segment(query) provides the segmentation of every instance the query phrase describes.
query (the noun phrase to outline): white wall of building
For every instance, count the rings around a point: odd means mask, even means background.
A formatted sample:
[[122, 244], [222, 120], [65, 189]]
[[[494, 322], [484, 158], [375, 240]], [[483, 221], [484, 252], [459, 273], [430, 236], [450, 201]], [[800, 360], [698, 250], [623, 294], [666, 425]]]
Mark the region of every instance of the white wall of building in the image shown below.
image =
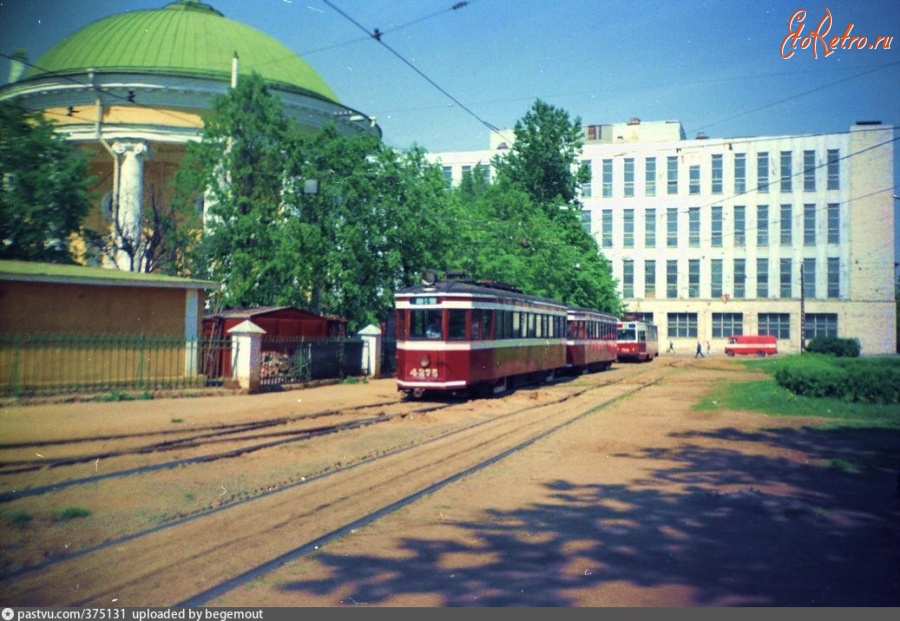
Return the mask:
[[[737, 329], [746, 334], [765, 332], [778, 334], [780, 352], [800, 351], [802, 332], [807, 340], [819, 332], [860, 339], [863, 354], [897, 353], [894, 290], [893, 127], [879, 124], [854, 124], [847, 133], [783, 136], [686, 139], [678, 121], [642, 122], [634, 118], [630, 123], [587, 126], [581, 160], [591, 162], [592, 182], [583, 188], [582, 200], [592, 234], [610, 263], [627, 311], [651, 315], [665, 344], [671, 339], [683, 351], [691, 351], [697, 340], [712, 342], [714, 353], [723, 349], [727, 336]], [[443, 165], [449, 182], [459, 184], [464, 168], [487, 163], [504, 150], [497, 139], [489, 150], [429, 154], [430, 160]], [[644, 278], [649, 261], [656, 267], [653, 283]], [[801, 312], [806, 314], [805, 333], [801, 328]], [[647, 227], [651, 214], [655, 214], [655, 226]], [[655, 162], [655, 171], [648, 172], [648, 162]]]

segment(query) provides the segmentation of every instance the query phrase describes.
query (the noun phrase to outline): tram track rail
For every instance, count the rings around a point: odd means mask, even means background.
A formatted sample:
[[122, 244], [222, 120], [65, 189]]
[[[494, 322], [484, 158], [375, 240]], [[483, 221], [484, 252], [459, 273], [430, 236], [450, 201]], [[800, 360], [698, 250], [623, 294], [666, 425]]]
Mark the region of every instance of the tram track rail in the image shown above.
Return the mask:
[[[206, 572], [196, 563], [203, 559], [206, 567], [222, 565], [224, 570], [200, 581], [214, 584], [195, 584], [170, 601], [170, 605], [199, 605], [232, 588], [299, 557], [354, 528], [370, 522], [531, 445], [550, 434], [625, 397], [655, 385], [667, 371], [663, 365], [660, 376], [642, 380], [644, 368], [569, 391], [548, 401], [518, 408], [492, 418], [467, 425], [409, 445], [316, 474], [312, 474], [299, 481], [147, 529], [140, 530], [70, 554], [15, 571], [4, 578], [18, 595], [13, 601], [42, 601], [43, 584], [67, 576], [67, 567], [80, 561], [103, 569], [123, 548], [142, 557], [143, 574], [126, 579], [115, 575], [106, 576], [114, 586], [106, 590], [97, 582], [89, 588], [80, 582], [76, 592], [66, 593], [56, 605], [97, 605], [114, 592], [130, 594], [124, 605], [145, 605], [139, 601], [156, 602], [165, 589], [155, 591], [154, 598], [143, 600], [147, 580], [166, 582], [175, 570], [187, 576], [202, 576]], [[225, 541], [202, 545], [209, 520], [253, 526], [228, 532]], [[234, 546], [244, 550], [247, 546], [260, 552], [240, 561], [250, 568], [236, 567], [223, 551]], [[298, 523], [300, 531], [290, 537], [292, 544], [273, 551], [267, 541], [276, 531], [281, 535]], [[387, 500], [384, 504], [371, 510], [356, 508], [361, 490]], [[159, 550], [178, 548], [176, 540], [191, 541], [190, 551], [180, 551], [174, 563], [162, 562]], [[605, 392], [601, 401], [590, 401], [596, 391]]]

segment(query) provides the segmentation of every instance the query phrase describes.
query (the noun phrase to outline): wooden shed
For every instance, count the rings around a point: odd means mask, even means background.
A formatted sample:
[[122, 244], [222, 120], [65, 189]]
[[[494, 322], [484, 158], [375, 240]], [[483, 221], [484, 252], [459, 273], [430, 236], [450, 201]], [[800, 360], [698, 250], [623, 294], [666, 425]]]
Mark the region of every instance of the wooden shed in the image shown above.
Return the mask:
[[346, 320], [336, 317], [322, 316], [290, 306], [230, 309], [206, 314], [203, 319], [203, 335], [218, 337], [228, 337], [228, 331], [244, 321], [249, 320], [264, 330], [266, 339], [285, 339], [342, 337], [346, 336]]

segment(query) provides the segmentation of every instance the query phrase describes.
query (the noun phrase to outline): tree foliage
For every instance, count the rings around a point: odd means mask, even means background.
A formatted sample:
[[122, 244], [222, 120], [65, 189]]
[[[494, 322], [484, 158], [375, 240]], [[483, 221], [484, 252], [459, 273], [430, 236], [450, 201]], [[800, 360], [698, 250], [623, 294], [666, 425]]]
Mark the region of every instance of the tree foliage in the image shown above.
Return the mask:
[[621, 304], [608, 262], [602, 254], [594, 238], [584, 228], [581, 221], [581, 205], [577, 197], [578, 186], [590, 178], [577, 159], [582, 145], [580, 119], [570, 120], [567, 113], [538, 100], [524, 118], [515, 125], [515, 141], [508, 154], [493, 158], [497, 181], [489, 186], [480, 181], [480, 175], [467, 173], [455, 193], [465, 215], [458, 265], [477, 278], [500, 280], [517, 286], [527, 293], [549, 297], [571, 304], [621, 314]]
[[54, 133], [53, 124], [38, 113], [29, 112], [14, 103], [0, 103], [0, 210], [0, 258], [58, 263], [75, 263], [71, 243], [81, 232], [82, 222], [90, 208], [90, 187], [94, 180], [88, 176], [89, 169], [87, 156]]
[[446, 207], [451, 204], [445, 192], [440, 169], [428, 163], [418, 148], [404, 154], [387, 148], [376, 138], [366, 134], [342, 137], [332, 123], [313, 133], [303, 132], [283, 114], [280, 103], [258, 76], [243, 79], [235, 90], [215, 102], [214, 115], [206, 123], [201, 142], [191, 146], [181, 177], [196, 192], [206, 192], [207, 218], [202, 239], [194, 254], [195, 274], [223, 282], [214, 302], [217, 308], [290, 304], [320, 314], [343, 316], [351, 331], [388, 318], [393, 309], [393, 290], [408, 283], [425, 267], [443, 261], [448, 243]]

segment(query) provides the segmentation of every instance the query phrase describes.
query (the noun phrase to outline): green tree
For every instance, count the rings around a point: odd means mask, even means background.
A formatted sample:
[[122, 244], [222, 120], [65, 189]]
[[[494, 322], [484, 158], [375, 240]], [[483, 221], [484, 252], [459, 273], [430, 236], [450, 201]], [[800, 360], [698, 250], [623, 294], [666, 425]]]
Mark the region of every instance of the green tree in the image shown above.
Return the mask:
[[[279, 101], [269, 93], [261, 79], [253, 77], [215, 103], [215, 115], [206, 122], [201, 142], [190, 148], [189, 156], [179, 173], [180, 182], [195, 195], [205, 191], [208, 220], [194, 255], [195, 274], [223, 282], [216, 308], [262, 305], [293, 305], [319, 314], [344, 316], [351, 331], [386, 319], [393, 311], [393, 290], [412, 282], [424, 268], [443, 263], [451, 252], [454, 202], [447, 196], [440, 168], [427, 162], [421, 149], [415, 148], [405, 154], [388, 148], [372, 135], [341, 136], [332, 123], [315, 132], [300, 132], [282, 113]], [[190, 204], [190, 191], [183, 200]]]
[[538, 100], [524, 118], [515, 124], [515, 141], [507, 154], [494, 157], [493, 164], [497, 172], [495, 181], [489, 188], [478, 182], [480, 175], [465, 176], [455, 194], [465, 210], [468, 227], [464, 234], [459, 256], [469, 272], [477, 278], [501, 280], [517, 286], [527, 293], [549, 297], [574, 305], [598, 309], [618, 315], [622, 309], [609, 263], [601, 253], [596, 241], [582, 226], [578, 187], [589, 179], [589, 173], [577, 162], [583, 144], [580, 119], [571, 120], [566, 112]]
[[85, 155], [54, 132], [54, 125], [38, 113], [27, 111], [17, 104], [0, 102], [0, 221], [0, 258], [58, 263], [75, 263], [76, 257], [72, 250], [72, 242], [80, 236], [82, 223], [91, 206], [90, 187], [94, 180], [88, 176], [88, 161]]
[[214, 308], [228, 308], [272, 304], [282, 292], [291, 266], [277, 264], [283, 214], [282, 195], [285, 157], [294, 128], [284, 114], [279, 99], [270, 93], [262, 78], [255, 74], [243, 78], [231, 92], [214, 100], [212, 114], [206, 118], [201, 141], [189, 144], [187, 158], [178, 173], [183, 176], [179, 181], [205, 197], [207, 218], [199, 246], [194, 253], [193, 272], [197, 276], [220, 281], [223, 287], [211, 297]]
[[537, 205], [546, 210], [551, 217], [555, 217], [561, 206], [581, 208], [577, 199], [577, 190], [580, 185], [590, 180], [590, 172], [577, 161], [583, 145], [583, 134], [580, 117], [571, 118], [567, 112], [538, 99], [522, 119], [516, 122], [514, 128], [515, 140], [510, 150], [502, 157], [494, 157], [498, 177], [507, 179], [528, 193]]

